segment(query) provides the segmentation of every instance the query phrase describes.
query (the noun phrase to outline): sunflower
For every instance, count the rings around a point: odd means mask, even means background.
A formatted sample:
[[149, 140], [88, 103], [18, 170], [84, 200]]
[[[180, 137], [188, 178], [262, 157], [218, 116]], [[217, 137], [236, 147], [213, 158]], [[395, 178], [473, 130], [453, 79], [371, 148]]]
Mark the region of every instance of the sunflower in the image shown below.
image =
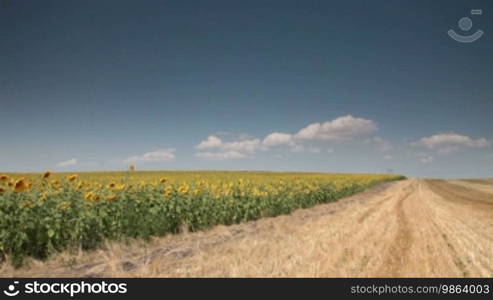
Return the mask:
[[0, 195], [4, 193], [5, 191], [5, 189], [1, 187], [0, 188]]
[[187, 185], [183, 185], [178, 188], [178, 192], [181, 194], [187, 194], [189, 190], [189, 187]]
[[84, 198], [86, 200], [91, 200], [94, 194], [92, 193], [94, 192], [90, 192], [86, 193], [86, 194]]
[[0, 175], [0, 182], [6, 182], [10, 179], [9, 178], [7, 175]]
[[114, 188], [116, 184], [113, 182], [112, 181], [109, 185], [110, 188]]
[[164, 183], [168, 181], [169, 180], [165, 177], [164, 177], [160, 179], [160, 183]]
[[135, 164], [130, 164], [129, 167], [129, 171], [135, 171], [136, 167]]
[[48, 197], [48, 193], [46, 191], [42, 193], [41, 194], [39, 198], [40, 201], [46, 201]]
[[79, 190], [83, 188], [84, 184], [83, 182], [79, 182], [76, 187], [77, 190]]
[[63, 211], [69, 208], [70, 207], [70, 203], [66, 202], [62, 202], [64, 203], [60, 204], [58, 208]]
[[167, 198], [171, 195], [173, 191], [173, 187], [171, 186], [167, 186], [164, 191], [164, 197]]
[[124, 190], [125, 188], [125, 184], [119, 184], [121, 185], [116, 185], [115, 188], [115, 190], [120, 191]]
[[46, 171], [43, 175], [43, 179], [46, 179], [50, 177], [52, 173], [50, 172], [52, 171]]
[[69, 175], [68, 180], [72, 182], [76, 180], [78, 177], [78, 175], [76, 174], [74, 174], [70, 176]]
[[17, 180], [14, 185], [14, 191], [17, 192], [21, 192], [29, 188], [28, 187], [28, 186], [23, 178]]
[[118, 199], [117, 195], [113, 194], [111, 196], [110, 194], [107, 198], [108, 201], [111, 202], [112, 202]]

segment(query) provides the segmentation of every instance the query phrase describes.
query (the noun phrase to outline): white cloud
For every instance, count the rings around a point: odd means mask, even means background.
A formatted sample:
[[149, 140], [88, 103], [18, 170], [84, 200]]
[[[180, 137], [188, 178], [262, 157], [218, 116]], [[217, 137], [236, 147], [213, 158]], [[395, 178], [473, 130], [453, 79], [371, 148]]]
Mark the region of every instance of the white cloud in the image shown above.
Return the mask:
[[321, 152], [321, 148], [317, 147], [307, 146], [300, 145], [298, 144], [294, 144], [290, 149], [291, 152], [298, 153], [304, 152], [307, 153], [319, 153]]
[[309, 147], [307, 150], [308, 152], [313, 153], [320, 153], [321, 151], [321, 149], [317, 147]]
[[421, 157], [420, 160], [421, 163], [426, 164], [432, 163], [434, 160], [435, 159], [431, 156], [424, 156], [426, 157]]
[[381, 152], [387, 152], [393, 150], [394, 147], [393, 146], [391, 142], [384, 139], [380, 137], [373, 137], [372, 141], [375, 146], [376, 149]]
[[359, 118], [356, 118], [350, 115], [337, 118], [331, 121], [328, 121], [324, 123], [313, 123], [302, 129], [295, 135], [296, 138], [308, 140], [341, 140], [369, 134], [377, 130], [377, 126], [375, 122], [371, 120]]
[[243, 140], [231, 142], [224, 142], [218, 137], [214, 135], [210, 135], [206, 140], [199, 143], [196, 148], [201, 150], [206, 149], [220, 149], [225, 150], [238, 151], [252, 153], [256, 151], [259, 147], [261, 143], [259, 139]]
[[252, 153], [256, 151], [260, 147], [260, 143], [261, 143], [259, 139], [253, 139], [251, 140], [246, 140], [231, 142], [223, 143], [222, 148], [226, 150], [238, 151]]
[[196, 154], [197, 157], [207, 159], [220, 160], [224, 160], [244, 158], [256, 152], [261, 146], [261, 141], [258, 139], [250, 139], [228, 142], [223, 142], [218, 136], [212, 135], [205, 140], [199, 143], [196, 148], [201, 150], [208, 149], [216, 149], [218, 152], [200, 152]]
[[321, 149], [314, 147], [308, 147], [296, 142], [294, 136], [290, 134], [277, 132], [273, 132], [263, 139], [262, 144], [263, 150], [269, 150], [270, 148], [283, 146], [288, 148], [292, 152], [299, 153], [297, 152], [301, 152], [320, 153]]
[[203, 149], [216, 148], [221, 146], [222, 144], [222, 142], [220, 138], [214, 135], [212, 135], [208, 137], [207, 140], [203, 141], [198, 145], [197, 144], [197, 149]]
[[56, 167], [60, 167], [60, 168], [72, 166], [76, 165], [78, 162], [79, 161], [75, 158], [70, 159], [65, 161], [62, 161], [56, 164]]
[[223, 160], [240, 159], [245, 158], [248, 156], [238, 151], [226, 151], [224, 152], [200, 152], [196, 154], [197, 157], [205, 159], [216, 160]]
[[175, 157], [174, 153], [176, 149], [161, 149], [159, 150], [145, 153], [141, 155], [138, 155], [126, 158], [124, 161], [124, 163], [148, 162], [169, 162], [174, 161]]
[[303, 152], [305, 151], [305, 147], [302, 145], [296, 144], [292, 146], [290, 150], [291, 152], [300, 153], [298, 152]]
[[[321, 150], [315, 147], [307, 147], [302, 144], [309, 140], [314, 141], [344, 140], [359, 136], [366, 135], [377, 130], [377, 126], [374, 121], [360, 118], [356, 118], [350, 115], [347, 115], [333, 120], [322, 123], [314, 123], [307, 126], [294, 135], [286, 133], [276, 132], [267, 135], [262, 142], [262, 145], [267, 148], [283, 145], [284, 146], [289, 146], [291, 151], [296, 152], [301, 152], [306, 151], [314, 153], [319, 153]], [[379, 143], [380, 148], [388, 149], [392, 148], [390, 142], [378, 138], [374, 141]]]
[[265, 146], [270, 147], [281, 145], [287, 145], [291, 146], [294, 144], [293, 137], [291, 134], [276, 132], [274, 132], [270, 134], [263, 140], [262, 144]]
[[425, 147], [432, 150], [436, 150], [440, 152], [445, 153], [451, 152], [461, 147], [478, 148], [482, 148], [487, 147], [491, 145], [491, 141], [483, 138], [474, 139], [470, 137], [453, 133], [442, 133], [422, 138], [417, 142], [413, 143], [414, 145], [421, 146]]
[[[228, 159], [243, 158], [252, 155], [259, 150], [269, 150], [275, 147], [279, 147], [283, 146], [292, 152], [298, 152], [321, 153], [321, 148], [306, 143], [314, 143], [323, 141], [338, 140], [344, 140], [359, 136], [365, 135], [377, 130], [377, 126], [374, 121], [354, 117], [350, 115], [346, 115], [324, 123], [313, 123], [302, 129], [297, 134], [293, 134], [278, 132], [273, 132], [269, 134], [262, 140], [248, 136], [248, 138], [240, 139], [236, 141], [225, 142], [216, 135], [209, 135], [206, 140], [200, 142], [195, 148], [201, 150], [212, 149], [216, 152], [200, 152], [196, 155], [203, 158], [222, 159]], [[386, 149], [390, 148], [390, 143], [380, 138], [379, 143]]]

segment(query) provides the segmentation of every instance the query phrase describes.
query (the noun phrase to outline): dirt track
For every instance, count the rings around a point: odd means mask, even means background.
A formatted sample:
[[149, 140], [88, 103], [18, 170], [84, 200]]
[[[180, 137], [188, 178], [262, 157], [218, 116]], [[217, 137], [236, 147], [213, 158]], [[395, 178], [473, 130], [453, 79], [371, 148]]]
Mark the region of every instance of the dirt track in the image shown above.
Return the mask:
[[305, 210], [298, 211], [289, 216], [281, 216], [228, 227], [220, 226], [205, 232], [189, 233], [157, 239], [149, 245], [109, 245], [108, 249], [90, 254], [83, 254], [77, 257], [77, 262], [68, 266], [64, 257], [41, 263], [32, 263], [29, 268], [14, 270], [5, 267], [0, 271], [3, 276], [153, 276], [232, 277], [396, 277], [493, 277], [493, 185], [479, 182], [411, 179], [378, 187], [370, 191], [332, 203]]

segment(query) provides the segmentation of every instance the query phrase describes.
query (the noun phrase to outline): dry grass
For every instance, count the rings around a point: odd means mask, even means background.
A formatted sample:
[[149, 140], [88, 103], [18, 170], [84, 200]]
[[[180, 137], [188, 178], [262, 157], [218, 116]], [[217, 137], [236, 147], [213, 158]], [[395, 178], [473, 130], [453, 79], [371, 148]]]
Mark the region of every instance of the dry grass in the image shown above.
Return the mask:
[[51, 277], [69, 276], [120, 277], [376, 277], [423, 277], [452, 276], [492, 277], [493, 271], [493, 206], [488, 203], [493, 195], [484, 191], [442, 181], [428, 181], [412, 179], [383, 185], [366, 192], [332, 203], [305, 210], [299, 210], [291, 215], [265, 219], [232, 226], [218, 226], [208, 231], [182, 234], [155, 239], [149, 243], [133, 241], [128, 244], [107, 244], [105, 248], [91, 253], [60, 254], [45, 262], [31, 261], [28, 266], [15, 270], [5, 263], [0, 270], [1, 276], [28, 276]]
[[489, 193], [489, 194], [493, 193], [493, 181], [487, 180], [482, 180], [475, 179], [471, 180], [453, 180], [448, 182], [473, 190], [477, 190], [485, 193]]

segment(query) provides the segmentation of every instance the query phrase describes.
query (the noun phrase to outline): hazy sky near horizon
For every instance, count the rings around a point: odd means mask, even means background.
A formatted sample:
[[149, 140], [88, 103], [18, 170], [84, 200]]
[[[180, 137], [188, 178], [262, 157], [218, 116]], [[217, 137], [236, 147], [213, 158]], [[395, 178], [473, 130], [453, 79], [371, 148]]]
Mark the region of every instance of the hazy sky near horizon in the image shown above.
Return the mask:
[[[139, 169], [221, 169], [344, 172], [385, 172], [389, 170], [410, 176], [435, 177], [493, 177], [493, 17], [493, 1], [362, 1], [150, 1], [0, 0], [0, 171], [39, 171], [50, 169], [62, 171], [120, 170], [135, 162]], [[474, 43], [458, 43], [446, 35], [449, 28], [465, 35], [483, 29], [484, 35]], [[460, 31], [457, 21], [463, 17], [470, 17], [474, 24], [468, 32]], [[471, 15], [471, 9], [483, 9], [483, 15]]]

